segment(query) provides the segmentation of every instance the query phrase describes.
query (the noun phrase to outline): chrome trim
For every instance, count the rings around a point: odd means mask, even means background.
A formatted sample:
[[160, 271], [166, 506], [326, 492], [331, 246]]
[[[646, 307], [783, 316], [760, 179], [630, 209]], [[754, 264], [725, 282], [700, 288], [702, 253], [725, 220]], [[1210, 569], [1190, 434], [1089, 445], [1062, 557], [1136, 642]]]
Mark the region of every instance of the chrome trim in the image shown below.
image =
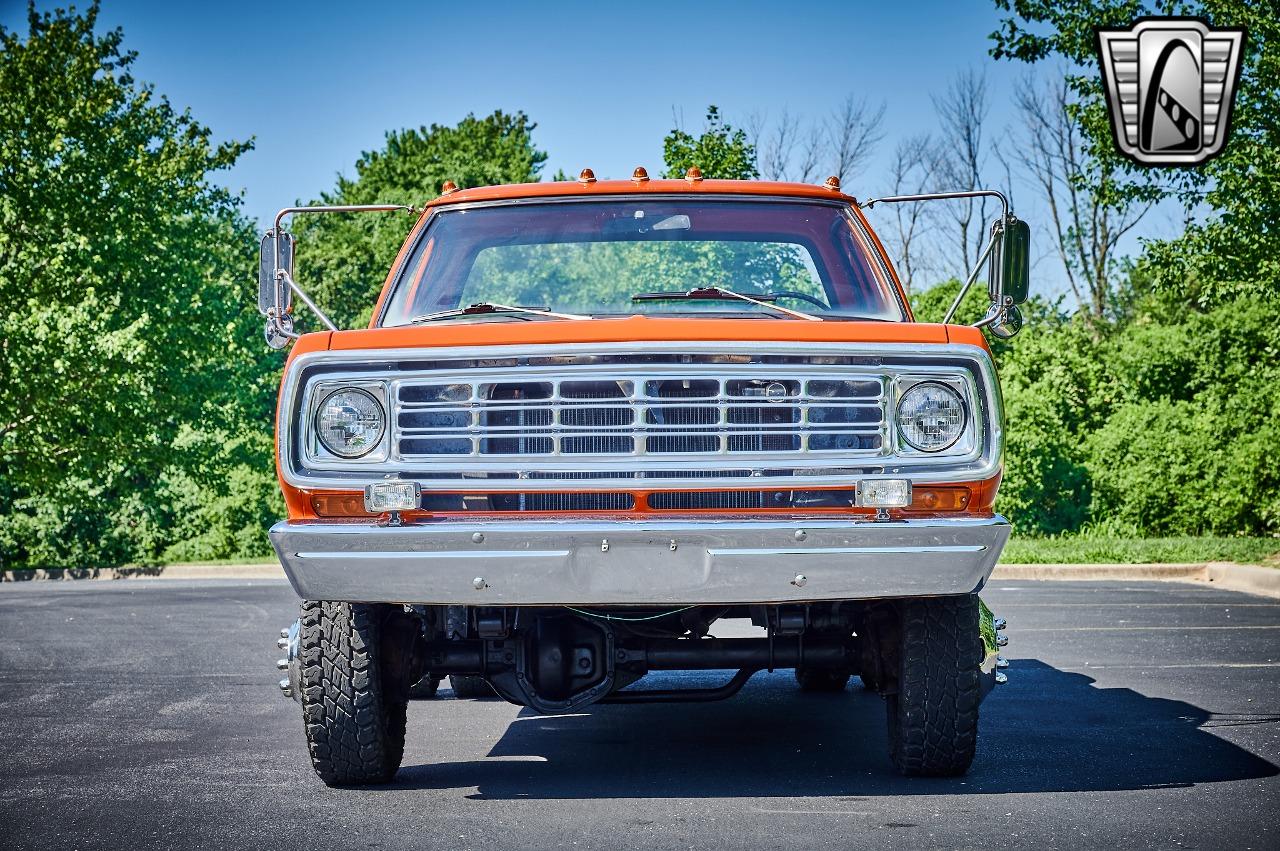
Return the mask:
[[[300, 335], [293, 332], [292, 320], [286, 321], [287, 313], [281, 301], [282, 292], [278, 282], [284, 282], [322, 322], [331, 331], [339, 330], [328, 316], [295, 281], [291, 275], [293, 247], [291, 242], [287, 259], [281, 249], [282, 240], [275, 238], [272, 274], [277, 282], [274, 292], [274, 306], [266, 312], [268, 317], [266, 332], [268, 343], [274, 338], [295, 339]], [[269, 236], [283, 234], [282, 224], [285, 217], [300, 213], [344, 213], [404, 211], [415, 213], [419, 210], [411, 205], [380, 204], [376, 205], [333, 205], [285, 207], [275, 215], [273, 229], [268, 230], [264, 240]]]
[[[423, 522], [396, 527], [343, 523], [277, 523], [269, 536], [296, 592], [304, 599], [467, 605], [691, 605], [886, 598], [973, 593], [986, 583], [1011, 530], [1005, 518], [995, 517], [874, 522], [793, 519], [784, 521], [547, 521]], [[484, 564], [483, 581], [476, 582], [479, 562]]]
[[[535, 489], [591, 491], [628, 489], [669, 490], [707, 487], [707, 474], [741, 469], [747, 474], [713, 478], [717, 488], [748, 487], [812, 488], [848, 486], [852, 480], [868, 475], [909, 478], [913, 483], [986, 480], [999, 471], [1003, 444], [1003, 413], [993, 363], [984, 348], [965, 344], [718, 342], [690, 341], [351, 351], [317, 351], [298, 356], [284, 378], [279, 411], [277, 453], [284, 482], [298, 488], [358, 489], [391, 475], [412, 478], [425, 489], [456, 491], [515, 491]], [[308, 452], [307, 424], [318, 388], [346, 384], [365, 387], [380, 380], [387, 381], [386, 401], [397, 398], [399, 385], [410, 380], [477, 383], [514, 380], [553, 380], [579, 374], [585, 379], [721, 376], [730, 378], [820, 376], [801, 365], [758, 362], [776, 354], [814, 360], [823, 374], [843, 378], [871, 375], [883, 377], [889, 390], [884, 400], [885, 453], [892, 437], [893, 454], [853, 451], [723, 452], [662, 457], [621, 454], [614, 456], [439, 456], [441, 461], [407, 462], [394, 455], [401, 435], [398, 412], [388, 405], [387, 455], [381, 460], [352, 461], [318, 458]], [[964, 452], [921, 453], [902, 450], [888, 424], [896, 418], [897, 395], [909, 382], [940, 379], [963, 383], [973, 425], [958, 444]], [[384, 377], [403, 361], [529, 360], [541, 357], [582, 360], [582, 364], [471, 369], [404, 371], [391, 380]], [[723, 355], [727, 360], [746, 359], [754, 363], [665, 365], [605, 364], [597, 362], [615, 355]], [[821, 366], [823, 357], [861, 357], [876, 365]], [[341, 365], [343, 373], [325, 372], [303, 383], [301, 377], [312, 366]], [[963, 359], [965, 366], [938, 366], [938, 360]], [[766, 475], [781, 468], [785, 475]]]
[[950, 200], [980, 197], [995, 197], [1000, 201], [1002, 208], [1002, 215], [1007, 216], [1009, 212], [1009, 203], [1007, 197], [1000, 191], [982, 189], [980, 190], [958, 191], [932, 193], [912, 194], [875, 198], [862, 202], [859, 206], [866, 209], [872, 209], [876, 203], [890, 203], [915, 202], [933, 200]]

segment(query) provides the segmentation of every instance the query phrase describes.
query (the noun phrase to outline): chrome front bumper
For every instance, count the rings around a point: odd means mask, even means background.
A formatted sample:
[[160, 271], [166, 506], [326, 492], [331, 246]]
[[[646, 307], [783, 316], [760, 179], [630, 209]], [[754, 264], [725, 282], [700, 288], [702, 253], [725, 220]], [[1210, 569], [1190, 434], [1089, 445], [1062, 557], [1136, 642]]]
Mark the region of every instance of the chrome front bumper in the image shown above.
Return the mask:
[[944, 595], [977, 592], [988, 578], [1011, 531], [1006, 519], [995, 518], [867, 522], [821, 520], [575, 521], [425, 522], [397, 527], [346, 523], [276, 523], [269, 536], [296, 592], [304, 599], [470, 605], [666, 605], [765, 603]]

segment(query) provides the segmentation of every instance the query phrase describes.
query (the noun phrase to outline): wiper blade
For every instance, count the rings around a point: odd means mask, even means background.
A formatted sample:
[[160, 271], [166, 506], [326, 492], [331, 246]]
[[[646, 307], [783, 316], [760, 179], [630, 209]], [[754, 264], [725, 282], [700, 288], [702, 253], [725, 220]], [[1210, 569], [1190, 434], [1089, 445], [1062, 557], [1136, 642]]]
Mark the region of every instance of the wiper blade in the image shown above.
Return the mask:
[[796, 318], [808, 321], [824, 321], [819, 317], [771, 303], [779, 297], [775, 294], [765, 293], [754, 296], [719, 287], [705, 287], [685, 291], [641, 293], [632, 296], [632, 302], [659, 300], [740, 300]]
[[466, 307], [440, 311], [421, 315], [408, 320], [410, 325], [459, 316], [478, 315], [498, 313], [512, 313], [570, 320], [587, 320], [593, 318], [585, 315], [564, 313], [552, 311], [545, 307], [517, 306], [488, 302], [479, 302]]

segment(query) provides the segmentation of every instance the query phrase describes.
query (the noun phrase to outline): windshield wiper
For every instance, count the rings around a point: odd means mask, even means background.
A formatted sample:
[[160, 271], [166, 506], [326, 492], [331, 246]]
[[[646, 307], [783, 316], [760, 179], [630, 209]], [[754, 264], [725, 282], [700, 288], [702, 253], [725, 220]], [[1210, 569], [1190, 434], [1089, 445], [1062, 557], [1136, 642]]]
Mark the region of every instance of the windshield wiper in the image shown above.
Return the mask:
[[420, 315], [409, 320], [410, 325], [459, 316], [480, 315], [498, 313], [513, 313], [569, 320], [587, 320], [593, 318], [585, 315], [555, 312], [543, 307], [519, 306], [507, 305], [489, 302], [479, 302], [466, 307], [441, 311]]
[[706, 287], [683, 291], [641, 293], [632, 296], [632, 302], [667, 300], [740, 300], [796, 318], [808, 321], [824, 321], [819, 317], [771, 303], [779, 297], [775, 294], [763, 293], [756, 296], [751, 296], [721, 287]]

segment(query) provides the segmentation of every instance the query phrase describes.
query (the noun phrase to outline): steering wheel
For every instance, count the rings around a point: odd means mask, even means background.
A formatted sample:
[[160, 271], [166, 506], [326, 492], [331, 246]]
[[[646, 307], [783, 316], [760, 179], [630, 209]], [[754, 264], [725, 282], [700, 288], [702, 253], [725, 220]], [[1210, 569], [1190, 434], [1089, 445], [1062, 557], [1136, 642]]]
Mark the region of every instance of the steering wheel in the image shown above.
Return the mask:
[[789, 298], [801, 300], [807, 302], [825, 310], [830, 310], [830, 305], [823, 301], [815, 297], [802, 292], [791, 290], [776, 290], [768, 293], [778, 298]]

